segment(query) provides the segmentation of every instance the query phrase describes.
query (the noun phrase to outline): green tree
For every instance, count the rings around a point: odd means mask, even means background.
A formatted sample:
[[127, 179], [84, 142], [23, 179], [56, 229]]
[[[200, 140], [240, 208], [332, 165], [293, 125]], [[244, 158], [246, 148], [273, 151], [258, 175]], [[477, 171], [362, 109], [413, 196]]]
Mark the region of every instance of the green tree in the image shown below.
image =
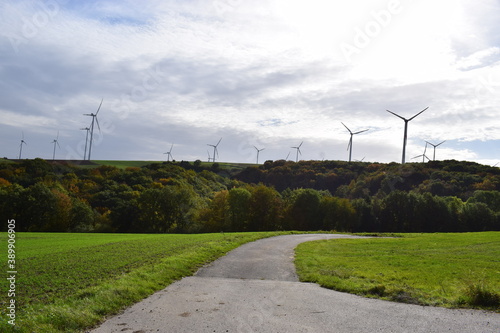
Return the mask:
[[287, 212], [287, 218], [289, 219], [291, 228], [295, 230], [299, 230], [303, 231], [308, 230], [320, 230], [322, 226], [321, 217], [319, 213], [321, 196], [318, 191], [311, 189], [298, 189], [293, 191], [291, 202]]
[[251, 189], [251, 196], [249, 204], [250, 206], [250, 213], [248, 227], [248, 231], [261, 231], [280, 230], [283, 228], [281, 221], [283, 203], [280, 194], [273, 188], [261, 184]]
[[352, 232], [354, 229], [356, 221], [356, 211], [348, 199], [328, 196], [325, 196], [321, 198], [319, 210], [322, 217], [322, 229], [328, 230], [347, 231]]
[[251, 193], [247, 190], [243, 188], [232, 188], [228, 194], [229, 212], [231, 221], [231, 225], [230, 230], [235, 231], [246, 231], [247, 229], [249, 218]]
[[138, 204], [140, 211], [140, 216], [142, 232], [165, 233], [171, 231], [182, 231], [187, 222], [188, 213], [192, 206], [191, 192], [182, 186], [167, 186], [160, 189], [155, 188], [144, 191], [138, 199]]
[[94, 230], [94, 214], [90, 206], [82, 200], [75, 198], [73, 200], [71, 209], [69, 214], [70, 216], [70, 223], [68, 231], [73, 232], [90, 232]]

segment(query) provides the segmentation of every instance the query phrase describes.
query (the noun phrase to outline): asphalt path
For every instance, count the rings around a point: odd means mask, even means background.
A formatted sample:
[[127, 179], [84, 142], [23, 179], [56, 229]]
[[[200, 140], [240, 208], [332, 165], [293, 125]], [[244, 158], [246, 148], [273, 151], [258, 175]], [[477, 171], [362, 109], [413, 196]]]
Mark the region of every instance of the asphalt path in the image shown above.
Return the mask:
[[405, 304], [365, 298], [322, 288], [315, 284], [299, 282], [293, 265], [294, 249], [299, 243], [312, 240], [353, 237], [344, 235], [307, 234], [272, 237], [245, 244], [201, 269], [193, 276], [184, 278], [127, 309], [122, 313], [109, 319], [91, 333], [126, 332], [135, 333], [158, 332], [273, 332], [319, 332], [351, 333], [366, 332], [428, 333], [433, 332], [500, 333], [500, 314], [476, 310], [456, 310]]

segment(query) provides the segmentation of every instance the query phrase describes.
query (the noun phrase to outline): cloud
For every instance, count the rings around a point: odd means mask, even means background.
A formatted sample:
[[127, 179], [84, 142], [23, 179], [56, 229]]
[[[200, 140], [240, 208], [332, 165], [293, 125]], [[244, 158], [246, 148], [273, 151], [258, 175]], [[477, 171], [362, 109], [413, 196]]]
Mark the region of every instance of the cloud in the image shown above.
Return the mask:
[[[85, 133], [79, 129], [88, 126], [89, 120], [83, 113], [95, 112], [102, 97], [104, 101], [99, 117], [102, 133], [97, 133], [93, 159], [162, 159], [165, 148], [175, 142], [173, 154], [177, 159], [206, 159], [206, 144], [221, 138], [221, 160], [250, 162], [255, 158], [253, 145], [265, 147], [260, 160], [284, 158], [292, 146], [304, 141], [303, 159], [346, 159], [345, 147], [348, 139], [342, 121], [352, 128], [371, 129], [354, 139], [354, 159], [399, 161], [403, 123], [384, 110], [389, 109], [404, 116], [411, 116], [429, 105], [430, 109], [409, 124], [409, 153], [419, 153], [422, 140], [450, 140], [442, 156], [452, 156], [454, 150], [474, 160], [494, 159], [495, 150], [459, 146], [458, 142], [481, 142], [487, 147], [499, 139], [498, 88], [500, 84], [497, 2], [489, 0], [473, 6], [465, 2], [399, 1], [399, 9], [382, 19], [394, 3], [389, 1], [365, 2], [349, 5], [317, 0], [307, 4], [300, 1], [262, 1], [248, 2], [235, 0], [119, 2], [111, 1], [52, 1], [35, 2], [2, 2], [0, 10], [0, 109], [3, 156], [16, 157], [22, 130], [31, 144], [26, 149], [26, 157], [50, 157], [50, 143], [58, 129], [65, 156], [83, 156]], [[344, 43], [354, 44], [359, 30], [370, 38], [348, 63], [339, 47]], [[466, 149], [477, 151], [476, 155], [463, 153]]]

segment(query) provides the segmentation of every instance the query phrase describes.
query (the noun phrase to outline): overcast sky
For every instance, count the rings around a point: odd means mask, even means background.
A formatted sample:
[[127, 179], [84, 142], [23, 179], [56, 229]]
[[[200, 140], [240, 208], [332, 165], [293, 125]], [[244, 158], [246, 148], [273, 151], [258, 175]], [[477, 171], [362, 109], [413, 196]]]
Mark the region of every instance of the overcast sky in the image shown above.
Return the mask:
[[[24, 137], [22, 158], [52, 158], [54, 141], [59, 133], [56, 159], [83, 159], [87, 131], [79, 129], [90, 126], [92, 117], [82, 115], [96, 112], [103, 98], [98, 117], [100, 128], [95, 127], [91, 159], [165, 160], [173, 143], [172, 156], [177, 160], [206, 160], [220, 138], [218, 161], [255, 162], [257, 148], [265, 148], [260, 154], [260, 161], [297, 158], [294, 147], [302, 143], [300, 160], [348, 160], [349, 133], [341, 121], [354, 132], [370, 129], [353, 137], [353, 159], [383, 162], [401, 161], [404, 122], [385, 110], [410, 118], [425, 108], [430, 107], [409, 123], [406, 161], [422, 161], [411, 158], [423, 153], [426, 140], [435, 144], [447, 140], [436, 151], [436, 159], [468, 160], [493, 165], [500, 161], [500, 1], [420, 0], [381, 1], [285, 0], [244, 0], [111, 1], [47, 0], [35, 1], [0, 0], [0, 157], [17, 158]], [[429, 148], [426, 155], [432, 158], [433, 150]]]

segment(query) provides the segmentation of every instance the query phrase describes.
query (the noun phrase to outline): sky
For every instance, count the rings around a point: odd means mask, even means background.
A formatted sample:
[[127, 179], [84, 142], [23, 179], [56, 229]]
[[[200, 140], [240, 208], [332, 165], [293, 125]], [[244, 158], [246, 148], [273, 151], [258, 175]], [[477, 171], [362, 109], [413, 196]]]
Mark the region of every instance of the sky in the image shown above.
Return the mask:
[[[402, 162], [404, 121], [385, 110], [389, 110], [407, 119], [428, 108], [408, 123], [406, 162], [421, 162], [427, 141], [436, 144], [446, 141], [436, 149], [436, 160], [455, 159], [494, 165], [500, 162], [500, 0], [442, 0], [365, 0], [349, 1], [317, 0], [152, 0], [148, 1], [0, 0], [0, 157], [18, 158], [22, 147], [22, 158], [52, 158], [55, 150], [55, 159], [84, 159], [87, 135], [93, 117], [83, 115], [96, 113], [102, 101], [94, 128], [91, 160], [166, 160], [168, 150], [175, 160], [207, 160], [213, 156], [213, 146], [220, 140], [216, 161], [225, 162], [255, 163], [260, 148], [259, 164], [269, 160], [348, 160], [350, 134], [343, 124], [353, 132], [368, 130], [353, 136], [352, 159], [370, 162]], [[426, 156], [433, 159], [433, 147], [427, 147]], [[295, 148], [301, 144], [299, 156]]]

